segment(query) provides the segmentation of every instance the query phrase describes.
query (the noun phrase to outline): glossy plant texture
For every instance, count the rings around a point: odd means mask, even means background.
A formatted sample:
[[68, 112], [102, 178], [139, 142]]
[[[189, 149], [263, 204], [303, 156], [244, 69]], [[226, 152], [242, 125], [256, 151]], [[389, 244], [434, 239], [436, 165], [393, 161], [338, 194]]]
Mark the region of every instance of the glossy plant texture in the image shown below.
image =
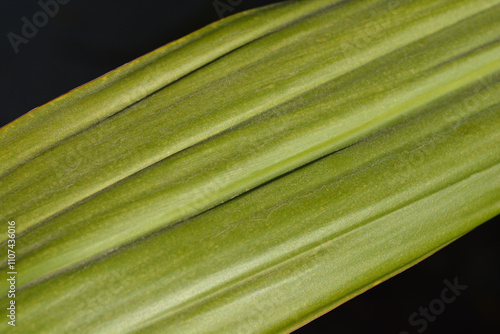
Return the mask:
[[[500, 212], [500, 0], [366, 1], [304, 0], [269, 6], [224, 19], [130, 63], [31, 112], [0, 130], [0, 213], [2, 222], [16, 220], [18, 330], [36, 333], [277, 333], [290, 331], [425, 258]], [[7, 233], [0, 235], [2, 245], [6, 250]], [[4, 281], [2, 305], [8, 303]], [[10, 327], [3, 320], [0, 331], [5, 333]], [[6, 259], [0, 269], [7, 271]]]

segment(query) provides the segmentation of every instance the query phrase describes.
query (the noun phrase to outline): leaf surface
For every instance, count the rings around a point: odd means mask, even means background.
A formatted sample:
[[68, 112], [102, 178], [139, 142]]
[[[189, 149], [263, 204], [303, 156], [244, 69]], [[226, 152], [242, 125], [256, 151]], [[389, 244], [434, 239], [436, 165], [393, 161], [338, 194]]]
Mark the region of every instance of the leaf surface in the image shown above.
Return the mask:
[[[500, 1], [372, 1], [298, 1], [267, 7], [223, 20], [135, 61], [33, 111], [0, 130], [0, 146], [6, 157], [0, 166], [0, 210], [3, 220], [16, 220], [19, 296], [19, 326], [42, 333], [283, 332], [289, 331], [421, 260], [500, 212]], [[248, 35], [235, 33], [247, 28]]]

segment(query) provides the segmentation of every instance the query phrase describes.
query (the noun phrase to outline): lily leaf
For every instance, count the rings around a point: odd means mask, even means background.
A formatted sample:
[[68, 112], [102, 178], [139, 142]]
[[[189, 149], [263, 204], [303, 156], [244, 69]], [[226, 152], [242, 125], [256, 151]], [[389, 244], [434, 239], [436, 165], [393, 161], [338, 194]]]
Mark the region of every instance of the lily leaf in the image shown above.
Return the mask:
[[[16, 260], [19, 314], [18, 326], [31, 333], [95, 333], [288, 332], [420, 261], [500, 212], [500, 0], [368, 1], [315, 0], [287, 2], [239, 14], [211, 25], [128, 64], [33, 111], [0, 130], [0, 213], [3, 221], [16, 221]], [[8, 323], [1, 323], [0, 330], [7, 331]], [[7, 272], [7, 259], [0, 265]], [[0, 240], [7, 246], [7, 234]]]

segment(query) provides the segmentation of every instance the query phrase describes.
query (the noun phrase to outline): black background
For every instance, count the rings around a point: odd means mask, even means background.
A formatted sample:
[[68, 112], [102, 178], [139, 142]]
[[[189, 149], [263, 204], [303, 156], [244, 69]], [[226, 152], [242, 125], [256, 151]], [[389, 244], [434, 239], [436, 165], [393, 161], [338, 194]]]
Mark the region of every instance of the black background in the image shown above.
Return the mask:
[[[0, 93], [2, 105], [0, 127], [32, 109], [129, 61], [219, 19], [212, 0], [162, 1], [133, 1], [73, 0], [60, 7], [59, 12], [26, 44], [19, 45], [19, 52], [15, 54], [6, 34], [12, 32], [19, 34], [23, 24], [21, 18], [25, 16], [32, 22], [32, 16], [41, 9], [36, 1], [14, 0], [0, 0]], [[444, 278], [453, 281], [454, 277], [469, 287], [430, 324], [424, 333], [500, 333], [500, 273], [499, 269], [500, 248], [497, 243], [500, 227], [491, 220], [423, 262], [361, 295], [298, 330], [297, 333], [399, 333], [403, 331], [417, 333], [416, 328], [409, 325], [408, 317], [420, 307], [426, 307], [432, 300], [440, 297]], [[243, 0], [231, 12], [225, 11], [225, 16], [251, 8], [275, 2]]]

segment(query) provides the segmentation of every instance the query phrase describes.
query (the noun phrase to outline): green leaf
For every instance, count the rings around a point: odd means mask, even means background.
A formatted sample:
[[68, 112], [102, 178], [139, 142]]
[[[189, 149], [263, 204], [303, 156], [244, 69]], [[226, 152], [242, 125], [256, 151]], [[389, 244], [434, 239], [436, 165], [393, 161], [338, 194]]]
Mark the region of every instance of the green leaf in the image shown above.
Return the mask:
[[288, 332], [428, 256], [500, 212], [500, 1], [322, 1], [288, 2], [232, 16], [151, 53], [33, 111], [0, 130], [0, 146], [4, 157], [0, 165], [0, 213], [3, 221], [16, 220], [18, 327], [33, 333], [81, 333]]

